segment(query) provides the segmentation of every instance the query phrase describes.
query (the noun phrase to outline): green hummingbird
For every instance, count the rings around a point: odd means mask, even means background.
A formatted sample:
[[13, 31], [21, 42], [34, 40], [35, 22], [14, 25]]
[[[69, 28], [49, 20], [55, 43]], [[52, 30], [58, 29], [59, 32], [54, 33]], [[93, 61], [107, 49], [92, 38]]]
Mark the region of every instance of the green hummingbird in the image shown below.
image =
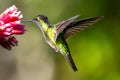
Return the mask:
[[84, 20], [76, 20], [79, 16], [80, 15], [73, 16], [73, 17], [66, 20], [58, 23], [54, 25], [51, 25], [49, 21], [47, 16], [43, 15], [40, 15], [36, 16], [33, 20], [29, 20], [31, 23], [31, 21], [37, 24], [41, 30], [46, 42], [57, 52], [60, 52], [64, 57], [74, 71], [78, 71], [76, 66], [71, 56], [70, 51], [68, 45], [66, 41], [67, 38], [68, 40], [68, 37], [76, 33], [77, 32], [78, 32], [93, 24], [102, 18], [102, 16], [95, 17], [83, 19]]

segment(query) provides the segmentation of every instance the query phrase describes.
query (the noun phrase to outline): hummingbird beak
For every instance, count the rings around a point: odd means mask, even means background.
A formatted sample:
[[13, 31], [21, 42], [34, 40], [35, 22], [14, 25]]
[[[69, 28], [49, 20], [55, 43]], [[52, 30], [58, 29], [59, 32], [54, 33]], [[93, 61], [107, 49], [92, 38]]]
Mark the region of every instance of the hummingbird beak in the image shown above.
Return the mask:
[[22, 23], [27, 22], [34, 22], [34, 20], [21, 20], [21, 22], [24, 22]]
[[22, 20], [20, 21], [24, 23], [27, 22], [33, 22], [39, 26], [40, 28], [41, 24], [35, 19], [31, 20]]

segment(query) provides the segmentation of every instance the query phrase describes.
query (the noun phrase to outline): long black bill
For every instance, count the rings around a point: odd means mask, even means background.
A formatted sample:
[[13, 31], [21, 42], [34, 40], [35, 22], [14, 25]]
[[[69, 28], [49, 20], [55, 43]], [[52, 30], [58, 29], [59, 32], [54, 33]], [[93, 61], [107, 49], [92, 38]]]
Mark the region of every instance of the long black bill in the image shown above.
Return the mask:
[[22, 23], [27, 22], [34, 22], [34, 20], [21, 20], [21, 22], [24, 22]]

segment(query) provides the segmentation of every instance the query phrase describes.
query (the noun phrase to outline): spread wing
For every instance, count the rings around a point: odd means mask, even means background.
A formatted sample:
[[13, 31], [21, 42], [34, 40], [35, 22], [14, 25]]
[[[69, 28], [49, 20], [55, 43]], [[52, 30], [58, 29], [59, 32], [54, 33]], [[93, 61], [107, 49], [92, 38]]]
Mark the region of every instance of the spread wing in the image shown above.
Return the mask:
[[55, 25], [56, 29], [56, 33], [57, 33], [55, 37], [55, 41], [56, 40], [59, 34], [64, 31], [65, 28], [69, 25], [77, 18], [78, 18], [79, 15], [77, 15], [73, 17], [59, 23]]
[[70, 36], [76, 33], [77, 32], [79, 32], [89, 26], [95, 23], [103, 17], [104, 16], [98, 16], [100, 17], [95, 17], [81, 20], [72, 22], [71, 24], [67, 26], [64, 30], [64, 39], [66, 39]]

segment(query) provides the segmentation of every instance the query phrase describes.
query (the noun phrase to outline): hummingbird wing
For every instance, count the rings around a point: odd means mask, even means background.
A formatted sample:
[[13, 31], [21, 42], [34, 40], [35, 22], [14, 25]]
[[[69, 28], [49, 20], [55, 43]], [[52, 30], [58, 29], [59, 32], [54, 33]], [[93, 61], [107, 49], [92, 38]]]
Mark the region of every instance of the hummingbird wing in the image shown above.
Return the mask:
[[64, 31], [65, 28], [72, 23], [75, 19], [79, 17], [79, 15], [75, 15], [77, 16], [73, 16], [73, 17], [59, 23], [55, 25], [56, 29], [56, 33], [55, 40], [56, 40], [59, 34]]
[[104, 16], [97, 16], [99, 17], [94, 17], [81, 20], [75, 21], [73, 22], [64, 29], [64, 39], [66, 39], [70, 36], [76, 33], [77, 32], [79, 32], [89, 26], [95, 23], [103, 17]]

